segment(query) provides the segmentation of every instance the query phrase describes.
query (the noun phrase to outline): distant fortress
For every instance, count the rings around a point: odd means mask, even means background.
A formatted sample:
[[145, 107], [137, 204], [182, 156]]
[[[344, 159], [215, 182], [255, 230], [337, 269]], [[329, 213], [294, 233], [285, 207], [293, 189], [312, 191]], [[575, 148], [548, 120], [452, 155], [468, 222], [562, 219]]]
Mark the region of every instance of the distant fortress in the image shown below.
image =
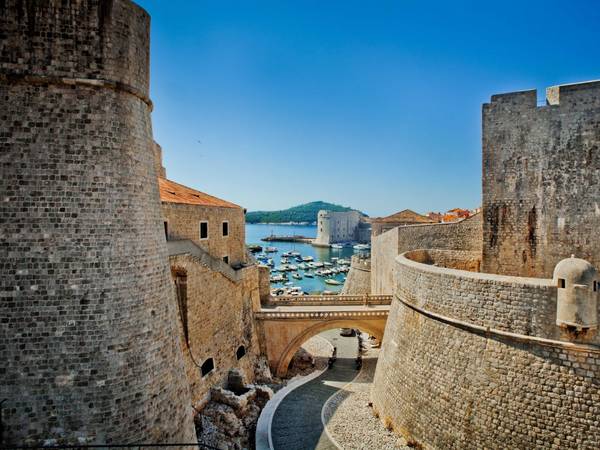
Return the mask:
[[366, 243], [370, 241], [371, 228], [367, 218], [358, 211], [351, 211], [337, 212], [322, 210], [318, 212], [317, 221], [317, 236], [313, 243], [316, 246], [330, 246], [331, 244], [345, 242], [357, 242]]

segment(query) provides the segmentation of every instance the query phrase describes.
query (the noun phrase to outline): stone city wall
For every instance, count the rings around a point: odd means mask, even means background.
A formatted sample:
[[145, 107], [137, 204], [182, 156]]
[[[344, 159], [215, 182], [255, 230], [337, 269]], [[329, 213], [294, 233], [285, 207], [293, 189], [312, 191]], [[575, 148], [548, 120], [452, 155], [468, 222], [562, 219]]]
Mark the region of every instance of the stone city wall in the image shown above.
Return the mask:
[[[193, 205], [166, 202], [162, 202], [162, 210], [164, 219], [167, 223], [168, 235], [168, 240], [189, 239], [215, 257], [220, 258], [224, 256], [229, 256], [229, 264], [234, 265], [245, 262], [247, 258], [245, 243], [245, 219], [243, 209], [239, 208]], [[208, 221], [208, 239], [200, 239], [200, 221]], [[222, 236], [222, 221], [229, 221], [229, 236]]]
[[370, 258], [365, 258], [358, 255], [352, 255], [351, 262], [350, 271], [348, 272], [346, 280], [340, 294], [343, 295], [354, 295], [369, 294], [371, 290], [371, 265]]
[[194, 442], [196, 438], [191, 414], [189, 389], [181, 374], [184, 368], [178, 335], [176, 309], [166, 251], [153, 153], [148, 90], [149, 16], [131, 1], [7, 1], [0, 2], [0, 96], [3, 102], [0, 117], [0, 190], [4, 199], [0, 204], [0, 344], [0, 399], [7, 399], [3, 404], [4, 443], [19, 445], [40, 444], [44, 442], [71, 443]]
[[600, 268], [600, 239], [593, 239], [600, 227], [600, 81], [548, 88], [548, 106], [536, 107], [537, 93], [533, 90], [492, 96], [491, 102], [483, 106], [483, 206], [484, 222], [483, 271], [511, 275], [550, 277], [557, 262], [573, 254]]
[[[254, 305], [259, 305], [259, 278], [258, 266], [252, 266], [239, 270], [239, 281], [235, 281], [212, 269], [190, 254], [180, 254], [169, 257], [173, 274], [185, 272], [187, 280], [187, 298], [186, 307], [178, 309], [180, 331], [187, 375], [191, 391], [193, 404], [199, 409], [208, 398], [207, 394], [212, 386], [225, 386], [229, 369], [236, 368], [241, 370], [247, 382], [252, 382], [254, 378], [254, 369], [260, 350], [252, 313]], [[209, 358], [213, 358], [214, 370], [202, 377], [200, 366]], [[236, 352], [240, 346], [244, 346], [246, 354], [238, 360]], [[184, 318], [187, 325], [188, 341], [185, 341]]]
[[585, 343], [563, 341], [556, 325], [556, 289], [551, 280], [492, 275], [432, 266], [438, 258], [459, 261], [459, 254], [446, 259], [439, 251], [429, 253], [430, 264], [419, 263], [408, 258], [424, 259], [422, 252], [410, 252], [397, 258], [397, 294], [390, 311], [372, 393], [375, 411], [386, 425], [426, 448], [597, 448], [600, 443], [600, 395], [597, 382], [600, 375], [600, 348], [597, 337]]
[[482, 218], [481, 214], [477, 214], [469, 218], [459, 222], [418, 225], [410, 225], [397, 227], [372, 238], [371, 249], [371, 294], [392, 294], [394, 287], [394, 279], [395, 259], [402, 252], [421, 248], [458, 249], [481, 252]]

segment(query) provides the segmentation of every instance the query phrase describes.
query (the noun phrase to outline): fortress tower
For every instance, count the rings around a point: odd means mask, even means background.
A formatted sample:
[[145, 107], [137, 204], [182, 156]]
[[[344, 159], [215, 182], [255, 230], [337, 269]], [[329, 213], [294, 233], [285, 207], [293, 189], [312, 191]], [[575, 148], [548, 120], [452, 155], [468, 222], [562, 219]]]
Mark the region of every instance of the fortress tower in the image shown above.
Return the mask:
[[154, 161], [148, 92], [149, 50], [149, 16], [129, 0], [63, 0], [27, 1], [7, 0], [0, 3], [0, 193], [0, 320], [0, 399], [6, 399], [3, 416], [6, 444], [31, 444], [54, 438], [59, 443], [194, 442], [195, 438], [179, 340], [173, 287], [170, 277]]
[[483, 107], [483, 255], [482, 268], [483, 272], [532, 277], [550, 277], [557, 263], [572, 253], [598, 267], [600, 263], [600, 240], [596, 238], [600, 225], [600, 80], [549, 87], [546, 93], [546, 105], [537, 107], [537, 90], [532, 90], [495, 95]]

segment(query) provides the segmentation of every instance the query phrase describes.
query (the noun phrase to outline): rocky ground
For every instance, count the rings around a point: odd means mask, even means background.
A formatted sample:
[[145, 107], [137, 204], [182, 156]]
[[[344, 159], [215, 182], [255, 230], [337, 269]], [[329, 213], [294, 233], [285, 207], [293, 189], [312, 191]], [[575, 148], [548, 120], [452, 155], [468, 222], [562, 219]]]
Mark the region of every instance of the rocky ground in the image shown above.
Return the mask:
[[294, 377], [298, 375], [304, 376], [309, 374], [315, 370], [322, 370], [327, 367], [327, 362], [332, 353], [332, 345], [325, 339], [317, 335], [305, 342], [292, 359], [291, 364], [286, 377], [286, 380]]
[[327, 365], [327, 361], [332, 351], [332, 347], [328, 341], [316, 335], [306, 342], [293, 357], [287, 377], [283, 380], [271, 378], [266, 361], [259, 361], [257, 365], [255, 382], [260, 384], [246, 385], [240, 373], [236, 370], [230, 370], [227, 388], [212, 388], [210, 400], [206, 405], [195, 417], [196, 428], [200, 443], [222, 450], [254, 449], [256, 426], [260, 413], [275, 391], [284, 386], [288, 380], [298, 375], [306, 375], [315, 370], [323, 370]]
[[378, 356], [379, 349], [368, 349], [363, 355], [363, 363], [362, 370], [355, 379], [332, 397], [325, 406], [323, 412], [327, 430], [332, 439], [345, 450], [364, 449], [384, 449], [388, 450], [397, 449], [410, 449], [405, 440], [385, 428], [379, 419], [373, 415], [373, 410], [369, 405], [369, 396]]

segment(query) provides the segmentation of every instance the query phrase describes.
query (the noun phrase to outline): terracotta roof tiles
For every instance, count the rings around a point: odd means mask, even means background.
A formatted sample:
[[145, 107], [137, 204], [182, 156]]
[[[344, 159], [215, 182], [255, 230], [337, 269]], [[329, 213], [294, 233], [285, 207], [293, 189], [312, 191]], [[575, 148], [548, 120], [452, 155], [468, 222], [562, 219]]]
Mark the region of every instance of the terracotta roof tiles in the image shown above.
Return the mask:
[[389, 216], [383, 217], [372, 218], [370, 222], [374, 223], [428, 223], [434, 223], [436, 222], [426, 216], [417, 213], [409, 209], [404, 210], [396, 213]]
[[207, 206], [233, 208], [241, 208], [240, 206], [188, 187], [164, 178], [159, 178], [159, 184], [160, 198], [162, 202]]

